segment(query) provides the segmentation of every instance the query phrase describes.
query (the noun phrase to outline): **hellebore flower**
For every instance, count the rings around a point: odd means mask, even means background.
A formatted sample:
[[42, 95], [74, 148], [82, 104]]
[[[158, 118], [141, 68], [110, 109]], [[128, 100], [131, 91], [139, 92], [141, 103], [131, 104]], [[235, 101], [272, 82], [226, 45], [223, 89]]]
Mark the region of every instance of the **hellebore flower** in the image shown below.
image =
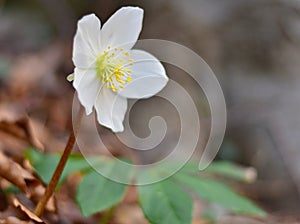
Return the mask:
[[68, 80], [73, 80], [73, 85], [77, 92], [80, 103], [84, 106], [87, 115], [91, 114], [94, 107], [97, 113], [97, 119], [100, 124], [109, 128], [116, 133], [125, 130], [122, 123], [127, 109], [127, 98], [147, 98], [153, 96], [165, 86], [168, 80], [165, 70], [161, 63], [152, 55], [144, 51], [131, 49], [136, 42], [142, 28], [143, 10], [137, 7], [123, 7], [114, 13], [102, 27], [99, 19], [93, 14], [87, 15], [80, 19], [78, 23], [77, 31], [74, 38], [73, 51], [74, 74], [68, 77]]

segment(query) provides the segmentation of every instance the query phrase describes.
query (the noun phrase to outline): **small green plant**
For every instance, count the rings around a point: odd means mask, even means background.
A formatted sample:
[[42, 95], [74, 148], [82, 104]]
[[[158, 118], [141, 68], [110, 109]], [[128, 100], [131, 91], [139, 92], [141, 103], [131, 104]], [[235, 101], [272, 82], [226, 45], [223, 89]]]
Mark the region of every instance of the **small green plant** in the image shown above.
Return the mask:
[[[204, 200], [221, 206], [231, 212], [260, 216], [267, 214], [260, 208], [248, 199], [233, 191], [231, 188], [217, 180], [215, 177], [220, 176], [230, 178], [234, 180], [245, 181], [249, 180], [249, 172], [243, 168], [228, 162], [214, 162], [203, 172], [199, 172], [195, 163], [188, 163], [179, 171], [169, 178], [159, 182], [147, 185], [138, 186], [138, 194], [140, 206], [146, 218], [153, 224], [175, 223], [182, 224], [190, 224], [192, 220], [193, 201], [191, 194], [196, 195]], [[69, 158], [64, 171], [59, 182], [60, 184], [71, 174], [75, 172], [80, 172], [83, 177], [77, 188], [76, 201], [83, 215], [88, 216], [108, 209], [118, 204], [123, 198], [128, 186], [124, 184], [114, 182], [104, 177], [96, 171], [93, 167], [101, 166], [111, 170], [109, 172], [118, 172], [118, 167], [114, 160], [101, 156], [93, 157], [89, 162], [93, 161], [92, 168], [83, 156], [71, 154]], [[50, 179], [59, 160], [60, 154], [44, 154], [33, 149], [26, 151], [26, 156], [32, 164], [36, 172], [45, 183], [49, 183]], [[122, 170], [124, 178], [131, 178], [133, 184], [141, 176], [129, 175], [129, 170]], [[161, 170], [151, 170], [147, 175], [160, 175]]]

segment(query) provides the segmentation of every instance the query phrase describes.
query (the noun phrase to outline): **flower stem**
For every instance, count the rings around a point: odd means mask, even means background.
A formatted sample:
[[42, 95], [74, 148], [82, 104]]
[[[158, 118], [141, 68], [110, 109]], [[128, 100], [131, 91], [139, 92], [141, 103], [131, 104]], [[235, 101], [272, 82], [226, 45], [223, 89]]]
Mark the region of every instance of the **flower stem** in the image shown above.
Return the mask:
[[70, 134], [68, 141], [63, 152], [62, 156], [50, 181], [42, 198], [39, 202], [34, 212], [37, 216], [43, 215], [42, 214], [49, 199], [52, 196], [55, 189], [63, 171], [69, 156], [73, 148], [75, 141], [75, 136], [80, 126], [81, 120], [83, 113], [84, 109], [81, 105], [73, 129]]

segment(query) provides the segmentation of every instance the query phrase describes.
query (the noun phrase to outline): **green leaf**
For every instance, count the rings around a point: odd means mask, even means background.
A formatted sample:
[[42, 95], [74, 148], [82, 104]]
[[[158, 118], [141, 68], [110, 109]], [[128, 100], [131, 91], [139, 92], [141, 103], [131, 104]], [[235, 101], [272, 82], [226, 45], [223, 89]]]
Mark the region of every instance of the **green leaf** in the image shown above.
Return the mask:
[[140, 186], [138, 187], [140, 204], [146, 218], [153, 224], [162, 224], [166, 223], [177, 224], [190, 224], [192, 217], [192, 205], [193, 203], [191, 197], [182, 189], [173, 182], [169, 180], [164, 180], [150, 185]]
[[[35, 170], [41, 179], [45, 184], [49, 183], [53, 173], [60, 159], [61, 155], [59, 154], [44, 154], [38, 151], [33, 149], [30, 149], [25, 152], [25, 155], [31, 163], [35, 169]], [[71, 174], [75, 172], [82, 171], [86, 170], [91, 168], [90, 164], [87, 162], [85, 158], [79, 155], [74, 155], [74, 154], [69, 156], [66, 166], [63, 172], [59, 182], [59, 185]], [[102, 163], [102, 159], [100, 157], [96, 157], [94, 162]]]
[[213, 162], [210, 166], [209, 165], [205, 171], [205, 172], [210, 173], [234, 179], [240, 181], [248, 182], [252, 182], [255, 181], [257, 174], [255, 169], [251, 167], [243, 167], [227, 161], [216, 161], [218, 162]]
[[178, 174], [173, 176], [180, 181], [193, 191], [199, 196], [208, 201], [221, 205], [221, 206], [234, 212], [241, 213], [256, 215], [261, 216], [265, 216], [266, 214], [262, 209], [257, 206], [252, 202], [246, 198], [234, 192], [230, 188], [223, 184], [214, 180], [204, 178], [187, 176], [187, 175]]
[[21, 188], [16, 187], [16, 186], [12, 184], [10, 185], [6, 188], [3, 190], [5, 194], [5, 195], [14, 194], [22, 193], [23, 192], [19, 189]]
[[[109, 208], [119, 202], [123, 197], [127, 186], [123, 184], [117, 183], [110, 180], [98, 173], [98, 172], [94, 170], [86, 174], [81, 182], [78, 187], [77, 198], [76, 196], [77, 201], [82, 213], [86, 217]], [[116, 170], [112, 169], [111, 173], [112, 172], [119, 172]]]
[[190, 162], [186, 163], [180, 171], [182, 173], [187, 173], [196, 175], [207, 174], [211, 174], [224, 177], [233, 179], [239, 181], [247, 182], [251, 182], [255, 181], [257, 174], [255, 169], [251, 167], [244, 167], [233, 163], [228, 161], [215, 161], [210, 164], [205, 170], [201, 171], [200, 172], [198, 168], [199, 164], [194, 162]]
[[[82, 171], [86, 173], [83, 179], [79, 185], [76, 198], [83, 215], [87, 216], [106, 209], [112, 206], [121, 200], [124, 194], [127, 185], [120, 184], [107, 179], [101, 175], [95, 170], [93, 168], [99, 170], [106, 175], [115, 177], [117, 176], [122, 178], [120, 179], [128, 182], [129, 178], [131, 178], [132, 174], [129, 169], [124, 169], [120, 164], [115, 162], [114, 160], [107, 157], [102, 157], [96, 156], [87, 158], [77, 155], [72, 154], [69, 157], [65, 168], [60, 179], [60, 184], [71, 174], [75, 172]], [[60, 154], [45, 154], [33, 149], [31, 149], [26, 151], [25, 155], [33, 165], [37, 173], [45, 183], [49, 182], [61, 156]], [[123, 162], [129, 162], [124, 160], [123, 160]]]

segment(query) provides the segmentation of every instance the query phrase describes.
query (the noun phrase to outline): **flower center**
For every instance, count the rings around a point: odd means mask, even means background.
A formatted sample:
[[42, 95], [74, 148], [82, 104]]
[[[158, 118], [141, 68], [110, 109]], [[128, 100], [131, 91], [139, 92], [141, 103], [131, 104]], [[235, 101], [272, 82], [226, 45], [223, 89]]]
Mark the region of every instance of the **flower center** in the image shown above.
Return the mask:
[[97, 56], [96, 63], [96, 73], [97, 77], [101, 79], [103, 84], [109, 89], [111, 89], [115, 93], [118, 89], [122, 89], [126, 83], [130, 82], [132, 78], [131, 75], [131, 71], [128, 67], [133, 65], [133, 59], [129, 58], [131, 53], [123, 50], [123, 48], [116, 48], [112, 49], [108, 45], [108, 50], [104, 50], [103, 54]]

